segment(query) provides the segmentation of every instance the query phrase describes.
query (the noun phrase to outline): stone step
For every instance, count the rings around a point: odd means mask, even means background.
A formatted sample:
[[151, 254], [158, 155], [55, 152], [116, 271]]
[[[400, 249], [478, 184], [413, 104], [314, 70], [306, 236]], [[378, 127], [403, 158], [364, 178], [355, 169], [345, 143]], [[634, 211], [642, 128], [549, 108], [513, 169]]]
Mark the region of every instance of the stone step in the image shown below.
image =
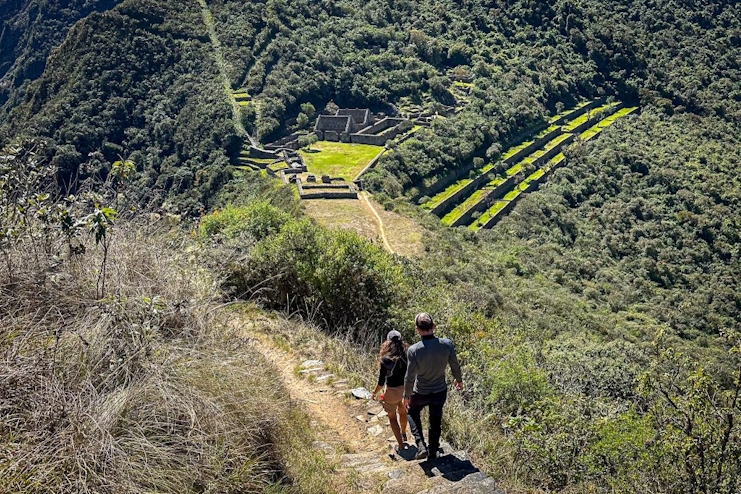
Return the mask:
[[341, 455], [341, 469], [346, 470], [352, 469], [362, 474], [379, 473], [384, 473], [389, 470], [389, 466], [383, 461], [382, 456], [375, 452], [369, 453], [345, 454]]

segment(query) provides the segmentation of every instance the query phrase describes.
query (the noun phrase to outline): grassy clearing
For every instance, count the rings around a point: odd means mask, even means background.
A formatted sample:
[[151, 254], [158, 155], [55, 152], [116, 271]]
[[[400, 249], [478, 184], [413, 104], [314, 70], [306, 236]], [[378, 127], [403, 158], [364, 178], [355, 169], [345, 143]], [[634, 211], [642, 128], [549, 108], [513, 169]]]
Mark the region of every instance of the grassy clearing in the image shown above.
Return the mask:
[[[371, 213], [363, 207], [361, 201], [353, 199], [335, 199], [331, 200], [311, 199], [301, 202], [307, 214], [321, 225], [333, 229], [349, 229], [372, 241], [378, 241], [379, 233], [377, 224]], [[416, 221], [394, 212], [385, 210], [381, 205], [373, 202], [374, 207], [382, 219], [385, 229], [387, 240], [396, 254], [412, 257], [422, 254], [424, 250], [422, 239], [423, 229]]]
[[350, 181], [374, 158], [382, 151], [382, 147], [361, 144], [320, 141], [312, 144], [310, 152], [303, 149], [299, 151], [303, 158], [309, 172], [320, 176], [325, 174], [334, 177], [341, 177]]

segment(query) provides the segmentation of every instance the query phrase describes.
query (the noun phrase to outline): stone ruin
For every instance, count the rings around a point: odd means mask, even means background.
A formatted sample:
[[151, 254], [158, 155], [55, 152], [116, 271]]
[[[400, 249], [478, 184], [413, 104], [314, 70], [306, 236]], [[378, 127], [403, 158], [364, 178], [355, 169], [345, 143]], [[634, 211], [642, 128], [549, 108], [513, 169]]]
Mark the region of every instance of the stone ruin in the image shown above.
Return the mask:
[[382, 146], [389, 140], [395, 137], [400, 133], [399, 126], [406, 119], [389, 117], [385, 117], [377, 121], [369, 109], [338, 109], [335, 115], [319, 115], [314, 128], [314, 132], [319, 140], [339, 142], [368, 144]]

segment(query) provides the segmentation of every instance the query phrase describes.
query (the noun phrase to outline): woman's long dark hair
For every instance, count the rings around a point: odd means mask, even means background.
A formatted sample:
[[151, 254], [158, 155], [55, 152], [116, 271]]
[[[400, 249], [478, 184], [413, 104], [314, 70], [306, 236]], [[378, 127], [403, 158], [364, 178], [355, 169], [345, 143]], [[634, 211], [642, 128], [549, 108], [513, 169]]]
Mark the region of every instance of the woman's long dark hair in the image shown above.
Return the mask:
[[393, 339], [384, 341], [380, 347], [379, 358], [387, 357], [393, 360], [396, 360], [402, 357], [406, 358], [408, 346], [401, 338], [395, 338]]

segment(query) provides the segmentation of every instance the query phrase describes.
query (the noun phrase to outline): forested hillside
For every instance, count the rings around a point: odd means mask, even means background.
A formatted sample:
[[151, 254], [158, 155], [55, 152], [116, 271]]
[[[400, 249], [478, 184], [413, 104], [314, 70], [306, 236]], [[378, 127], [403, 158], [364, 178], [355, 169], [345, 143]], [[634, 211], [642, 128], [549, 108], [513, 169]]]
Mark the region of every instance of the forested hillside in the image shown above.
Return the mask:
[[[178, 213], [185, 219], [201, 215], [197, 234], [190, 232], [204, 258], [198, 268], [212, 271], [218, 296], [229, 301], [244, 299], [309, 320], [352, 345], [376, 344], [381, 332], [395, 327], [411, 339], [410, 316], [421, 309], [434, 313], [442, 333], [456, 340], [468, 386], [446, 427], [448, 439], [469, 450], [494, 477], [512, 492], [738, 492], [741, 469], [741, 249], [741, 180], [741, 3], [730, 1], [549, 0], [209, 1], [144, 0], [57, 2], [0, 0], [0, 139], [3, 151], [0, 247], [6, 258], [5, 275], [13, 280], [12, 259], [25, 251], [15, 244], [56, 228], [60, 249], [45, 265], [52, 274], [60, 259], [77, 259], [71, 238], [96, 225], [53, 216], [48, 197], [8, 193], [10, 183], [23, 188], [12, 164], [25, 160], [48, 167], [42, 177], [56, 176], [58, 195], [95, 188], [119, 209]], [[441, 116], [389, 150], [364, 180], [379, 202], [418, 221], [424, 228], [425, 254], [416, 260], [393, 256], [351, 233], [327, 230], [306, 218], [291, 190], [230, 165], [246, 138], [234, 126], [232, 92], [240, 93], [242, 125], [263, 144], [299, 127], [310, 128], [307, 108], [364, 107], [389, 114], [424, 110]], [[445, 178], [498, 160], [510, 145], [555, 114], [595, 96], [640, 107], [587, 142], [577, 142], [565, 150], [566, 162], [492, 230], [476, 232], [446, 227], [416, 204]], [[4, 224], [21, 217], [32, 225], [26, 233]], [[97, 303], [112, 303], [121, 297], [110, 286]], [[58, 277], [43, 271], [39, 284], [57, 283]], [[96, 201], [99, 223], [114, 229]]]
[[59, 2], [45, 1], [1, 0], [0, 5], [0, 69], [0, 117], [4, 117], [8, 109], [20, 102], [29, 82], [39, 77], [46, 66], [46, 60], [51, 50], [63, 41], [69, 29], [74, 23], [95, 11], [105, 11], [120, 2], [113, 0], [86, 1], [78, 0]]
[[72, 27], [62, 44], [54, 50], [41, 77], [30, 84], [23, 103], [12, 110], [4, 126], [6, 134], [42, 136], [50, 139], [50, 162], [60, 170], [60, 181], [69, 182], [93, 176], [106, 176], [112, 162], [124, 157], [136, 163], [139, 171], [137, 193], [141, 204], [162, 205], [168, 192], [179, 196], [173, 210], [195, 213], [208, 203], [208, 198], [229, 178], [227, 152], [236, 152], [242, 142], [232, 125], [231, 108], [226, 100], [198, 2], [135, 1], [125, 2], [114, 10], [90, 15]]

